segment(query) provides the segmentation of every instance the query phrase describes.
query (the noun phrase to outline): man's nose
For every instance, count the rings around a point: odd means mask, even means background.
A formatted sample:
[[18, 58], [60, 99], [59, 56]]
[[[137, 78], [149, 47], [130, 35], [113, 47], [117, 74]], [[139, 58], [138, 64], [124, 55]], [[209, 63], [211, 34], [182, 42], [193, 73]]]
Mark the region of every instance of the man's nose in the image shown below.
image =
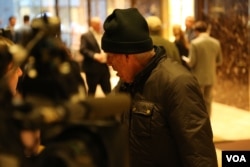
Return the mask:
[[22, 76], [23, 74], [23, 72], [21, 68], [19, 66], [17, 70], [19, 71], [17, 71], [18, 75], [18, 76]]

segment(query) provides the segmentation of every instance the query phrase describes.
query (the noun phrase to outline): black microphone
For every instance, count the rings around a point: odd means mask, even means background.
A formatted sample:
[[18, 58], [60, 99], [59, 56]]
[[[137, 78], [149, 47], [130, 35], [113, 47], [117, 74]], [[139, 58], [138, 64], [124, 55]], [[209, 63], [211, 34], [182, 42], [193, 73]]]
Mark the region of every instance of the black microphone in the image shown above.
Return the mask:
[[87, 107], [89, 110], [89, 119], [97, 119], [104, 118], [117, 115], [129, 110], [131, 102], [130, 96], [126, 94], [119, 94], [113, 95], [113, 94], [102, 98], [98, 98], [90, 97], [86, 98], [83, 102], [84, 106], [88, 106]]
[[63, 101], [59, 104], [44, 98], [31, 97], [27, 98], [23, 105], [16, 105], [13, 115], [16, 120], [20, 120], [20, 122], [24, 123], [26, 128], [29, 128], [29, 126], [34, 126], [34, 124], [39, 123], [39, 125], [44, 124], [49, 124], [67, 122], [81, 122], [89, 120], [99, 120], [112, 117], [115, 117], [126, 111], [130, 110], [131, 100], [130, 95], [124, 94], [112, 94], [105, 97], [97, 97], [99, 98], [92, 97], [88, 97], [80, 102]]

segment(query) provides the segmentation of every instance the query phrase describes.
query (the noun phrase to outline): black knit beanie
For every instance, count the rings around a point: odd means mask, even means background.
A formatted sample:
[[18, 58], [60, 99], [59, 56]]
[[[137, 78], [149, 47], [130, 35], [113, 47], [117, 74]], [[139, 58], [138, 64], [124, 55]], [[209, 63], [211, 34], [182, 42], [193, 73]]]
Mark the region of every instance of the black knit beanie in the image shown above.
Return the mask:
[[115, 9], [112, 14], [107, 17], [105, 21], [103, 26], [105, 31], [103, 36], [102, 39], [102, 48], [105, 52], [118, 53], [127, 54], [140, 53], [148, 51], [152, 49], [153, 47], [152, 39], [150, 38], [148, 25], [145, 19], [139, 12], [136, 8], [130, 8], [128, 9]]

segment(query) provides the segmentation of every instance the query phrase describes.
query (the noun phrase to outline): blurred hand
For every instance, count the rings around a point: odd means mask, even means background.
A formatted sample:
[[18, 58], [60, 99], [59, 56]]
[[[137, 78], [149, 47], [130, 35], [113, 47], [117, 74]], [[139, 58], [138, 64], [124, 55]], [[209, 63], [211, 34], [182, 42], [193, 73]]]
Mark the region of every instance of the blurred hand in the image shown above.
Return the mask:
[[190, 59], [188, 57], [184, 56], [180, 57], [183, 58], [181, 59], [188, 63], [190, 62]]
[[94, 59], [101, 63], [106, 63], [107, 59], [107, 55], [104, 53], [98, 53], [94, 54]]

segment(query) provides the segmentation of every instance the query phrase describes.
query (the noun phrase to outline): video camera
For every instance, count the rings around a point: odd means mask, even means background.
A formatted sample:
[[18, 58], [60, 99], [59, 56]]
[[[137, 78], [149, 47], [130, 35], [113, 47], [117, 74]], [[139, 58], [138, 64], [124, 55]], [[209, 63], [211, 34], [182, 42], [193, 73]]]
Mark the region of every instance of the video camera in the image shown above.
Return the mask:
[[[122, 167], [127, 165], [127, 148], [126, 129], [116, 121], [116, 117], [130, 108], [130, 99], [128, 95], [122, 94], [111, 95], [101, 98], [88, 97], [77, 66], [72, 62], [66, 49], [58, 36], [60, 29], [60, 20], [56, 17], [48, 17], [44, 15], [39, 18], [34, 19], [31, 24], [32, 30], [21, 46], [11, 46], [10, 50], [14, 57], [17, 63], [23, 62], [24, 75], [21, 81], [21, 86], [22, 98], [1, 98], [0, 103], [5, 105], [0, 110], [1, 115], [0, 134], [2, 139], [0, 141], [0, 164], [5, 167], [51, 167]], [[19, 137], [19, 132], [26, 129], [31, 130], [39, 129], [41, 132], [41, 139], [42, 143], [45, 147], [43, 151], [34, 158], [26, 158], [23, 154], [23, 147]], [[0, 91], [0, 97], [7, 97], [8, 93], [7, 88]], [[11, 134], [8, 130], [12, 130]]]

